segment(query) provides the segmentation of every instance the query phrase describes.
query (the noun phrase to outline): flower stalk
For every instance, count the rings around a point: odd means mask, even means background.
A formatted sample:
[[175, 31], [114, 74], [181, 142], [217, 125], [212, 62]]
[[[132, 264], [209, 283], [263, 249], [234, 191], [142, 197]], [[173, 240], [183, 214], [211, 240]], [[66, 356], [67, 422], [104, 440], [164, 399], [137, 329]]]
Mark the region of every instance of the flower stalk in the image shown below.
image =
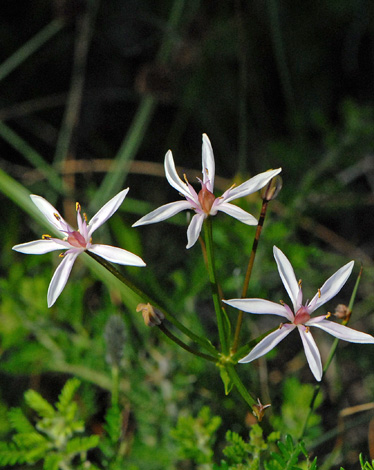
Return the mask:
[[[241, 298], [245, 298], [246, 297], [250, 280], [254, 263], [258, 245], [265, 219], [269, 200], [263, 199], [260, 216], [258, 222], [254, 239], [251, 253], [247, 268], [246, 274], [243, 286]], [[243, 318], [243, 311], [239, 309], [237, 320], [232, 348], [231, 349], [232, 354], [235, 354], [239, 346], [240, 334]], [[271, 185], [272, 181], [268, 182], [268, 187], [272, 186]]]
[[219, 338], [223, 354], [227, 356], [229, 349], [229, 345], [230, 323], [221, 303], [216, 275], [214, 257], [213, 243], [212, 226], [211, 218], [207, 218], [204, 223], [205, 238], [206, 252], [207, 256], [209, 280], [211, 285], [213, 301], [216, 315]]
[[[149, 296], [119, 272], [111, 263], [92, 252], [87, 251], [87, 254], [92, 258], [99, 263], [124, 284], [128, 287], [142, 299], [146, 302], [148, 302], [163, 313], [166, 319], [193, 341], [201, 346], [216, 358], [218, 353], [216, 349], [210, 343], [194, 333], [186, 327], [172, 315], [160, 306]], [[181, 346], [183, 344], [183, 348], [196, 355], [201, 355], [201, 353], [197, 354], [199, 352], [194, 350], [177, 338], [172, 340]], [[213, 359], [209, 355], [206, 358], [210, 357], [210, 361]]]

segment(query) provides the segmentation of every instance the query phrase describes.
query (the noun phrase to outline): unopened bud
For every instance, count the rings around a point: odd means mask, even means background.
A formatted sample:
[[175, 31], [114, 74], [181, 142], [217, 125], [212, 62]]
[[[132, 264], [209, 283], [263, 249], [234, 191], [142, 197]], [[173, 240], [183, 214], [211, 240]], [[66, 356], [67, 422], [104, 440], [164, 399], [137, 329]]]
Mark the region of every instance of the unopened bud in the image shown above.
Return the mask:
[[137, 312], [142, 312], [142, 315], [146, 326], [157, 326], [161, 324], [165, 317], [163, 313], [162, 312], [158, 310], [153, 308], [153, 306], [149, 303], [145, 304], [143, 303], [139, 303], [136, 309]]
[[263, 417], [265, 413], [266, 408], [270, 407], [271, 406], [270, 404], [264, 405], [261, 403], [259, 398], [257, 399], [258, 403], [257, 405], [253, 405], [252, 408], [253, 415], [256, 417], [259, 422], [262, 421]]
[[347, 306], [343, 304], [338, 304], [335, 310], [334, 316], [338, 318], [338, 319], [345, 320], [349, 319], [351, 312]]
[[275, 199], [279, 193], [282, 187], [282, 178], [278, 175], [273, 178], [270, 181], [266, 186], [262, 188], [260, 193], [261, 197], [264, 201], [269, 201]]

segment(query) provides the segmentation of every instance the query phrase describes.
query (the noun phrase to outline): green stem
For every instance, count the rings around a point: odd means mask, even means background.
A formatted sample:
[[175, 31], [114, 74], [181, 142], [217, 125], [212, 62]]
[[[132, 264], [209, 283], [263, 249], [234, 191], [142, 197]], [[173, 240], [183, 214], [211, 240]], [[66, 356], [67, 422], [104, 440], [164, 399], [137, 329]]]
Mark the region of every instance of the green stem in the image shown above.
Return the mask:
[[118, 406], [119, 400], [119, 370], [118, 366], [113, 366], [111, 371], [112, 375], [112, 385], [111, 402], [112, 406]]
[[[241, 298], [245, 298], [247, 294], [249, 282], [250, 280], [255, 258], [258, 245], [266, 214], [267, 209], [269, 201], [264, 198], [262, 205], [260, 216], [258, 223], [250, 257], [243, 286]], [[243, 319], [243, 311], [239, 310], [235, 331], [233, 344], [231, 352], [234, 353], [237, 351], [239, 345], [240, 333], [241, 328]], [[271, 185], [272, 181], [270, 181], [268, 187]]]
[[195, 355], [203, 358], [209, 361], [216, 363], [217, 361], [217, 356], [210, 356], [195, 350], [182, 341], [169, 331], [163, 323], [161, 323], [158, 327], [163, 333], [182, 348], [191, 353]]
[[42, 46], [52, 37], [58, 32], [60, 31], [64, 24], [60, 19], [56, 19], [52, 21], [40, 31], [34, 37], [29, 40], [6, 60], [0, 65], [0, 81], [2, 80], [16, 68], [21, 64], [38, 49]]
[[[315, 386], [314, 391], [309, 408], [308, 414], [305, 421], [299, 440], [301, 440], [305, 434], [308, 424], [308, 422], [314, 410], [315, 403], [319, 392], [320, 391], [322, 382], [320, 382]], [[361, 279], [362, 273], [362, 266], [357, 278], [350, 300], [348, 307], [348, 314], [342, 323], [345, 327], [349, 322], [353, 307], [359, 284]], [[323, 378], [330, 365], [335, 354], [339, 339], [335, 338], [332, 346], [327, 360], [323, 369]]]
[[253, 405], [256, 404], [256, 401], [248, 391], [239, 377], [233, 364], [226, 364], [226, 369], [229, 375], [232, 382], [233, 382], [237, 389], [240, 394], [247, 404], [252, 408]]
[[193, 341], [197, 343], [216, 357], [218, 357], [217, 351], [209, 341], [205, 340], [191, 331], [180, 322], [173, 316], [159, 305], [157, 302], [126, 278], [109, 262], [97, 255], [89, 251], [85, 252], [110, 272], [118, 279], [135, 293], [143, 300], [150, 303], [155, 308], [162, 312], [167, 320]]
[[228, 323], [228, 319], [223, 310], [219, 294], [215, 268], [213, 246], [212, 225], [211, 218], [209, 217], [204, 220], [205, 240], [208, 268], [209, 279], [211, 286], [213, 301], [217, 320], [218, 332], [223, 355], [227, 355], [229, 351], [229, 326], [225, 326], [225, 322]]
[[4, 123], [0, 121], [0, 136], [36, 168], [40, 171], [40, 172], [48, 181], [53, 188], [60, 193], [65, 193], [62, 181], [57, 171], [49, 165], [39, 153], [34, 150], [31, 146], [9, 127]]

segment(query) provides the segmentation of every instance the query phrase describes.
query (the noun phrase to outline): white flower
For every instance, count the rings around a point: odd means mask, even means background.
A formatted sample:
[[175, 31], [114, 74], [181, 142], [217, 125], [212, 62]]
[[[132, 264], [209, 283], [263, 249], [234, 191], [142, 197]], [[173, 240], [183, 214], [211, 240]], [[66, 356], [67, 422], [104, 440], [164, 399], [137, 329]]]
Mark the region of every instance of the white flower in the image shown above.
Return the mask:
[[123, 249], [111, 246], [98, 244], [92, 244], [92, 234], [97, 229], [112, 216], [122, 203], [128, 192], [129, 187], [119, 193], [103, 206], [90, 221], [90, 224], [86, 222], [85, 214], [82, 218], [80, 205], [76, 203], [78, 231], [74, 230], [63, 218], [59, 213], [48, 201], [41, 197], [36, 195], [30, 195], [33, 202], [50, 223], [64, 235], [64, 239], [54, 238], [49, 235], [43, 235], [42, 239], [14, 246], [12, 250], [27, 254], [43, 254], [57, 250], [66, 249], [67, 251], [60, 255], [63, 259], [54, 274], [50, 283], [47, 296], [48, 307], [51, 307], [55, 302], [67, 283], [70, 273], [77, 256], [85, 251], [89, 251], [96, 254], [109, 261], [124, 265], [145, 266], [144, 261], [136, 255]]
[[246, 196], [257, 191], [262, 188], [273, 178], [281, 172], [281, 168], [275, 170], [271, 170], [257, 175], [237, 187], [233, 186], [226, 191], [222, 196], [216, 198], [213, 193], [214, 189], [215, 163], [212, 147], [209, 139], [207, 135], [203, 133], [202, 154], [202, 168], [203, 180], [199, 180], [201, 184], [201, 189], [198, 194], [188, 181], [183, 182], [177, 174], [171, 150], [166, 153], [164, 165], [165, 169], [166, 177], [170, 185], [176, 189], [186, 200], [169, 203], [158, 208], [143, 217], [136, 222], [132, 227], [159, 222], [171, 217], [184, 210], [192, 209], [196, 213], [193, 217], [189, 225], [187, 233], [188, 242], [187, 248], [193, 247], [199, 236], [204, 219], [210, 215], [212, 216], [216, 215], [218, 211], [224, 212], [246, 224], [251, 225], [257, 225], [257, 219], [242, 209], [229, 203], [231, 201], [240, 197]]
[[313, 374], [319, 382], [322, 377], [322, 367], [320, 354], [310, 331], [309, 327], [317, 327], [340, 339], [356, 343], [374, 343], [374, 337], [368, 334], [360, 332], [346, 326], [327, 320], [330, 315], [324, 315], [311, 318], [311, 314], [337, 294], [345, 284], [352, 271], [354, 262], [352, 261], [342, 267], [325, 282], [310, 302], [307, 301], [305, 305], [302, 304], [302, 293], [301, 282], [297, 282], [292, 266], [281, 250], [274, 246], [274, 255], [280, 276], [293, 305], [293, 310], [283, 302], [279, 304], [266, 300], [256, 298], [252, 299], [233, 299], [224, 302], [243, 311], [256, 314], [271, 314], [285, 317], [290, 323], [282, 323], [278, 329], [268, 335], [256, 345], [248, 355], [240, 360], [240, 364], [250, 362], [264, 355], [272, 349], [293, 330], [297, 328], [301, 337], [308, 363]]

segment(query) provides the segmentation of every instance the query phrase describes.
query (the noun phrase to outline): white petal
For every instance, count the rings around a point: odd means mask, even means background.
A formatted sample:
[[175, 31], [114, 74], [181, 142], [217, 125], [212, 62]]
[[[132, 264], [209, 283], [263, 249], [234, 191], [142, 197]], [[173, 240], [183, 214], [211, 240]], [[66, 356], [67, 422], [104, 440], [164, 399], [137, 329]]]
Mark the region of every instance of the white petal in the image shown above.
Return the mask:
[[210, 185], [206, 188], [213, 193], [214, 186], [215, 170], [215, 163], [213, 151], [210, 140], [206, 134], [203, 134], [202, 155], [202, 164], [203, 182], [205, 183], [210, 182]]
[[147, 214], [140, 219], [132, 225], [134, 227], [142, 225], [150, 224], [159, 222], [169, 218], [184, 210], [191, 209], [191, 203], [187, 201], [183, 200], [184, 201], [180, 201], [169, 203], [158, 208]]
[[273, 249], [274, 258], [275, 258], [280, 276], [290, 298], [293, 304], [294, 309], [295, 313], [299, 308], [298, 301], [298, 296], [300, 288], [298, 283], [293, 269], [291, 264], [288, 259], [281, 250], [274, 246]]
[[94, 231], [98, 228], [112, 216], [117, 210], [122, 203], [128, 192], [130, 188], [126, 188], [128, 189], [123, 190], [106, 203], [94, 216], [90, 221], [88, 227], [88, 237], [90, 237]]
[[180, 193], [186, 197], [192, 197], [189, 190], [187, 185], [181, 180], [176, 171], [176, 170], [172, 154], [170, 150], [166, 153], [165, 158], [164, 165], [166, 177], [170, 185], [176, 189]]
[[88, 251], [92, 252], [111, 262], [124, 265], [139, 266], [146, 266], [145, 262], [138, 256], [126, 250], [120, 248], [107, 245], [95, 244], [90, 247]]
[[303, 326], [298, 327], [298, 328], [303, 344], [304, 349], [309, 366], [313, 374], [317, 381], [320, 381], [322, 377], [322, 372], [323, 372], [320, 354], [319, 351], [310, 331], [306, 332]]
[[265, 172], [259, 174], [253, 177], [247, 181], [238, 186], [231, 189], [227, 198], [226, 201], [227, 202], [231, 201], [237, 198], [246, 196], [255, 192], [262, 188], [274, 177], [281, 172], [282, 168], [279, 168], [275, 170], [269, 170]]
[[313, 311], [325, 303], [337, 294], [341, 289], [344, 285], [348, 279], [352, 271], [354, 264], [354, 260], [345, 265], [341, 268], [326, 281], [321, 288], [319, 293], [316, 294], [310, 302], [309, 305], [313, 305]]
[[61, 293], [65, 286], [69, 277], [72, 268], [75, 261], [77, 257], [81, 251], [74, 251], [76, 252], [67, 253], [64, 257], [59, 265], [56, 270], [49, 285], [47, 297], [48, 307], [51, 307], [55, 302]]
[[338, 338], [339, 339], [355, 343], [374, 343], [374, 337], [370, 335], [356, 330], [351, 328], [329, 320], [321, 320], [317, 322], [314, 322], [315, 319], [312, 319], [305, 324], [312, 326], [317, 327]]
[[292, 324], [286, 324], [284, 325], [268, 335], [257, 344], [248, 355], [241, 359], [238, 363], [245, 363], [250, 362], [264, 355], [271, 350], [291, 332], [296, 326]]
[[200, 234], [203, 222], [204, 222], [205, 216], [202, 214], [195, 214], [192, 219], [187, 230], [187, 235], [188, 243], [186, 247], [188, 249], [192, 247], [196, 242]]
[[68, 242], [64, 242], [62, 239], [60, 242], [52, 239], [50, 240], [37, 240], [26, 243], [13, 246], [12, 250], [26, 254], [43, 254], [58, 250], [66, 249], [71, 247]]
[[232, 204], [230, 204], [226, 202], [222, 202], [221, 204], [217, 204], [216, 209], [225, 213], [248, 225], [257, 225], [258, 222], [256, 218], [249, 213], [238, 207]]
[[283, 305], [263, 299], [254, 298], [252, 299], [237, 299], [223, 300], [223, 302], [245, 312], [256, 314], [271, 314], [281, 316], [286, 318], [292, 322], [294, 319], [293, 315], [290, 315], [289, 313]]
[[[57, 210], [47, 200], [40, 196], [36, 195], [30, 195], [30, 197], [33, 202], [40, 211], [52, 225], [60, 231], [64, 230], [68, 227], [72, 229], [66, 222]], [[59, 220], [55, 217], [58, 216]]]

